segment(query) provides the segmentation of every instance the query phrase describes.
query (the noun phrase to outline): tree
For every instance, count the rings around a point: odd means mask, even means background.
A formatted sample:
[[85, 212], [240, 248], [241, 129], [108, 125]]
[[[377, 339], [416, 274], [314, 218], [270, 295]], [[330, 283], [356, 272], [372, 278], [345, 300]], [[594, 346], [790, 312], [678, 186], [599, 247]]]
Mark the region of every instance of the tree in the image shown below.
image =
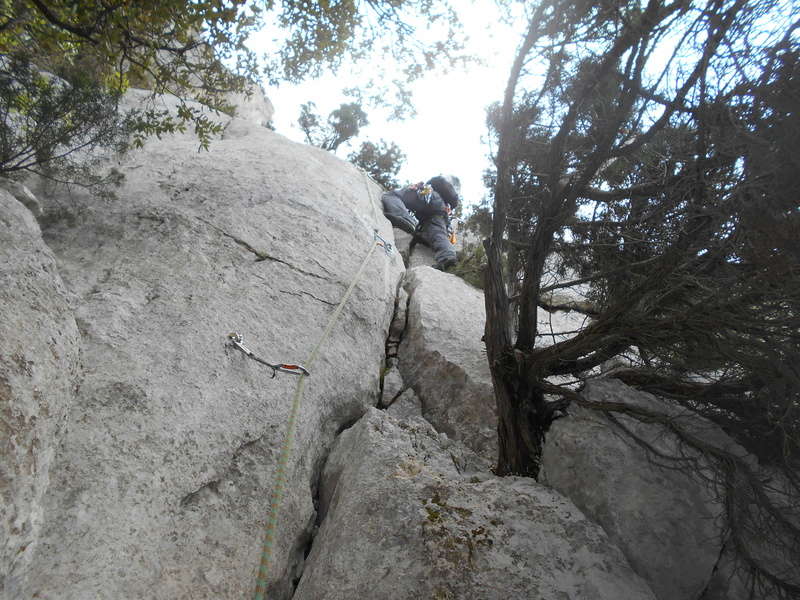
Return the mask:
[[[0, 65], [4, 76], [1, 82], [7, 102], [3, 107], [10, 139], [31, 138], [30, 131], [55, 122], [70, 122], [85, 131], [72, 142], [68, 137], [56, 136], [60, 150], [44, 149], [49, 161], [3, 163], [0, 168], [10, 171], [35, 165], [46, 166], [54, 155], [66, 156], [65, 152], [77, 146], [102, 142], [118, 124], [111, 114], [107, 120], [93, 118], [91, 128], [84, 130], [79, 104], [50, 103], [49, 98], [71, 87], [90, 89], [95, 97], [105, 92], [107, 101], [115, 102], [130, 84], [152, 89], [154, 94], [171, 93], [183, 99], [190, 98], [213, 110], [230, 110], [226, 93], [246, 91], [247, 79], [255, 76], [254, 56], [245, 45], [246, 38], [258, 23], [259, 10], [245, 10], [245, 1], [226, 3], [189, 3], [179, 0], [156, 3], [109, 3], [104, 1], [75, 3], [67, 2], [16, 1], [4, 2], [0, 26]], [[143, 110], [131, 119], [140, 142], [143, 136], [175, 131], [192, 124], [204, 146], [219, 129], [203, 109], [183, 100], [176, 119], [165, 111]], [[59, 77], [40, 77], [35, 86], [21, 85], [17, 78], [22, 64], [29, 71], [48, 71]], [[237, 56], [233, 69], [221, 59]], [[19, 151], [10, 143], [12, 156]]]
[[[415, 38], [413, 45], [393, 44], [385, 52], [409, 63], [408, 78], [417, 77], [438, 51], [440, 59], [453, 58], [460, 47], [458, 34], [424, 44], [414, 37], [416, 23], [447, 22], [453, 34], [458, 24], [446, 0], [371, 0], [367, 3], [343, 2], [331, 6], [327, 3], [267, 2], [262, 5], [244, 0], [221, 3], [172, 0], [157, 3], [59, 0], [45, 3], [40, 0], [6, 0], [0, 3], [0, 85], [2, 92], [0, 147], [0, 172], [64, 168], [77, 165], [89, 149], [119, 141], [120, 120], [109, 110], [129, 85], [150, 88], [154, 94], [171, 93], [181, 99], [177, 116], [151, 107], [130, 115], [124, 131], [134, 133], [134, 143], [140, 144], [144, 138], [194, 127], [203, 148], [221, 128], [208, 114], [232, 109], [228, 101], [230, 92], [247, 92], [251, 81], [259, 80], [262, 65], [273, 82], [281, 78], [293, 81], [318, 74], [324, 66], [335, 70], [345, 58], [362, 58], [385, 33], [394, 39]], [[286, 33], [284, 44], [260, 64], [245, 42], [268, 18]], [[93, 109], [84, 123], [80, 108], [89, 96], [104, 106], [103, 114]], [[58, 78], [34, 76], [40, 71], [56, 74]]]
[[[368, 117], [359, 101], [343, 103], [329, 114], [327, 121], [323, 124], [321, 116], [316, 112], [316, 105], [311, 101], [301, 105], [301, 112], [298, 123], [305, 136], [308, 143], [335, 153], [341, 145], [349, 142], [358, 136], [362, 127], [368, 125]], [[405, 155], [396, 144], [381, 139], [378, 144], [370, 141], [364, 141], [357, 151], [351, 153], [348, 157], [350, 161], [366, 171], [374, 180], [388, 189], [399, 187], [395, 178], [405, 160]]]
[[378, 183], [388, 190], [397, 188], [401, 186], [396, 178], [405, 161], [405, 155], [394, 142], [387, 142], [382, 139], [376, 144], [370, 141], [362, 142], [358, 152], [351, 153], [348, 158], [353, 163], [363, 169]]
[[345, 143], [358, 135], [361, 128], [368, 125], [368, 117], [358, 102], [343, 103], [330, 113], [326, 124], [322, 124], [320, 116], [314, 112], [316, 107], [315, 103], [309, 102], [301, 105], [301, 114], [298, 119], [298, 123], [305, 135], [308, 143], [335, 153], [341, 144]]
[[[800, 529], [785, 513], [800, 497], [800, 281], [799, 212], [800, 164], [788, 141], [797, 134], [797, 33], [800, 28], [789, 7], [772, 0], [713, 0], [694, 2], [569, 3], [556, 0], [539, 2], [531, 9], [528, 29], [514, 62], [503, 101], [489, 116], [497, 136], [491, 237], [486, 241], [486, 346], [498, 408], [499, 474], [536, 475], [548, 425], [572, 402], [583, 402], [577, 386], [611, 358], [625, 356], [630, 367], [617, 371], [616, 377], [711, 418], [755, 455], [780, 482], [780, 489], [737, 457], [712, 451], [683, 431], [683, 441], [709, 457], [724, 495], [728, 527], [754, 587], [770, 587], [787, 597], [800, 592], [800, 583], [777, 564], [766, 564], [752, 549], [752, 532], [768, 528], [773, 546], [790, 564], [800, 564]], [[536, 315], [546, 293], [589, 285], [594, 318], [570, 339], [547, 346]], [[549, 283], [552, 269], [574, 274], [568, 282]], [[588, 407], [611, 413], [627, 410], [622, 406]], [[658, 414], [637, 414], [642, 419], [659, 420]]]

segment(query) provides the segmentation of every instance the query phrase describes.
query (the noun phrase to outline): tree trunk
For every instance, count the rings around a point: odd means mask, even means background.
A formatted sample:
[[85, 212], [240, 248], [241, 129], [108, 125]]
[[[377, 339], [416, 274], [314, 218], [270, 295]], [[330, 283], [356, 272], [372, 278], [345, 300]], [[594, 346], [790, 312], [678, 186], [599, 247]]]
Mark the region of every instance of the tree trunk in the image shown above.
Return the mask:
[[541, 390], [518, 376], [518, 371], [513, 372], [501, 364], [492, 369], [492, 375], [498, 413], [498, 460], [495, 472], [499, 476], [514, 475], [538, 478], [544, 435], [547, 423], [543, 422], [545, 404]]

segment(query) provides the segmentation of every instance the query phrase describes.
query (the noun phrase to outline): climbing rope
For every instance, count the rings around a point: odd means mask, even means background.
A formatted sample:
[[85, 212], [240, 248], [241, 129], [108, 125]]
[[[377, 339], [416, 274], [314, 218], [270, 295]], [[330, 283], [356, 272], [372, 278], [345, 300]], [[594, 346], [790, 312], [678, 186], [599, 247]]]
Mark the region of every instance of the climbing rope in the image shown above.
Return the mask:
[[[293, 398], [285, 434], [276, 469], [274, 486], [270, 498], [268, 519], [265, 528], [254, 600], [264, 600], [270, 568], [278, 518], [286, 481], [286, 470], [293, 446], [297, 417], [307, 377], [300, 377]], [[377, 247], [382, 247], [387, 254], [391, 254], [391, 245], [381, 238], [375, 230], [373, 243], [363, 260], [347, 290], [332, 314], [324, 331], [305, 364], [307, 369], [311, 370], [323, 345], [329, 336], [341, 313], [363, 273], [371, 256]]]
[[378, 214], [377, 210], [369, 183], [371, 181], [376, 185], [380, 185], [363, 169], [359, 169], [363, 176], [368, 198], [372, 209], [375, 228], [379, 226]]

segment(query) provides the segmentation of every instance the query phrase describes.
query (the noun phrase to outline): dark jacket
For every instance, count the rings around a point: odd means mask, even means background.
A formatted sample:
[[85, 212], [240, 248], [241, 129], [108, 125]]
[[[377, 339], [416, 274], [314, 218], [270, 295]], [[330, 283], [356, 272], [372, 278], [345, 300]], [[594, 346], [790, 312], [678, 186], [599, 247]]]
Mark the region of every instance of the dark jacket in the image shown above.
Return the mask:
[[423, 193], [424, 184], [416, 184], [394, 191], [395, 195], [399, 196], [408, 210], [412, 211], [421, 222], [435, 215], [447, 216], [448, 212], [446, 208], [448, 204], [452, 210], [458, 206], [458, 195], [449, 183], [437, 176], [431, 179], [428, 183], [432, 189], [429, 194]]

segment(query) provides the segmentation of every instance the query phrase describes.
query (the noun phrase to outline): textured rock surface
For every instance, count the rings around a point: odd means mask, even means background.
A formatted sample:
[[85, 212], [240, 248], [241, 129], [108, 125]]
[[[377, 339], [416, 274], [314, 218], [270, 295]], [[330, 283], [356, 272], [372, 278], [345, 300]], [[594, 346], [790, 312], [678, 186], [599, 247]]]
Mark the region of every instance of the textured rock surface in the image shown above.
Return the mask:
[[[407, 325], [399, 352], [401, 370], [405, 384], [413, 388], [422, 401], [424, 415], [437, 429], [463, 441], [471, 448], [492, 460], [496, 459], [496, 413], [491, 378], [482, 338], [484, 332], [485, 310], [483, 293], [455, 276], [426, 267], [409, 269], [402, 283], [408, 294]], [[549, 311], [538, 309], [539, 344], [545, 346], [568, 338], [585, 323], [588, 317], [576, 311]]]
[[0, 598], [17, 598], [41, 532], [43, 502], [52, 473], [56, 449], [63, 435], [68, 410], [79, 383], [79, 334], [68, 303], [68, 295], [58, 273], [53, 255], [42, 240], [39, 226], [30, 211], [7, 192], [0, 191], [0, 342]]
[[406, 385], [412, 387], [422, 401], [423, 415], [440, 431], [444, 431], [452, 438], [461, 440], [471, 448], [491, 460], [496, 456], [496, 420], [491, 378], [482, 343], [485, 313], [482, 293], [455, 276], [440, 272], [428, 267], [420, 267], [407, 271], [403, 284], [409, 295], [406, 330], [399, 350], [401, 372]]
[[[372, 245], [374, 226], [391, 241], [391, 227], [380, 213], [380, 190], [350, 165], [321, 150], [293, 143], [260, 126], [235, 118], [231, 134], [198, 154], [197, 141], [187, 134], [149, 143], [116, 166], [125, 177], [113, 203], [58, 190], [39, 197], [45, 208], [45, 240], [56, 255], [59, 271], [74, 299], [74, 313], [82, 338], [84, 379], [51, 475], [43, 530], [23, 596], [72, 600], [95, 598], [158, 599], [243, 598], [252, 593], [274, 469], [297, 379], [285, 374], [270, 380], [268, 370], [225, 344], [227, 332], [240, 331], [255, 354], [272, 361], [305, 362], [334, 309]], [[313, 369], [299, 416], [295, 449], [288, 468], [289, 484], [277, 535], [272, 598], [289, 597], [315, 519], [314, 498], [317, 471], [337, 431], [377, 402], [383, 351], [403, 261], [378, 249], [371, 254], [362, 277]], [[36, 335], [47, 341], [57, 328], [44, 320]]]
[[406, 419], [412, 417], [422, 417], [422, 407], [419, 399], [411, 388], [407, 389], [395, 399], [386, 411], [390, 415], [398, 419]]
[[398, 250], [403, 258], [406, 266], [409, 268], [413, 268], [421, 266], [431, 266], [436, 263], [433, 250], [420, 241], [418, 241], [412, 244], [412, 236], [408, 233], [398, 228], [394, 228], [394, 234]]
[[[543, 457], [544, 480], [569, 497], [591, 518], [600, 524], [625, 553], [634, 569], [645, 578], [661, 600], [697, 599], [706, 587], [720, 556], [722, 545], [719, 517], [723, 509], [706, 485], [678, 468], [680, 464], [667, 460], [651, 459], [633, 439], [599, 413], [575, 407], [570, 409], [572, 416], [556, 421], [548, 434]], [[666, 408], [651, 396], [634, 390], [615, 380], [599, 380], [588, 383], [583, 395], [589, 401], [620, 402], [653, 410]], [[651, 443], [665, 456], [680, 457], [681, 453], [675, 438], [658, 425], [646, 425], [620, 415], [619, 420], [637, 435]], [[713, 425], [695, 416], [675, 410], [673, 416], [679, 424], [715, 444], [738, 453], [744, 452]]]
[[383, 379], [382, 396], [380, 405], [383, 407], [388, 407], [405, 388], [404, 382], [399, 370], [396, 366], [392, 366], [385, 374]]
[[236, 107], [235, 116], [239, 119], [251, 122], [264, 127], [271, 123], [275, 112], [273, 104], [258, 85], [251, 85], [249, 94], [234, 94], [230, 95], [229, 102]]
[[0, 189], [4, 190], [14, 197], [30, 211], [35, 218], [41, 216], [42, 211], [40, 203], [33, 193], [22, 183], [2, 177], [0, 177]]
[[421, 242], [417, 242], [411, 249], [408, 264], [409, 269], [422, 266], [431, 266], [436, 264], [433, 250]]
[[320, 506], [324, 518], [294, 599], [299, 600], [371, 598], [401, 600], [424, 598], [479, 600], [519, 598], [592, 600], [649, 599], [654, 597], [600, 528], [588, 521], [571, 502], [527, 478], [496, 478], [484, 470], [471, 470], [482, 465], [479, 458], [461, 445], [438, 434], [421, 419], [400, 422], [378, 411], [372, 410], [356, 425], [343, 433], [327, 462], [321, 486]]

